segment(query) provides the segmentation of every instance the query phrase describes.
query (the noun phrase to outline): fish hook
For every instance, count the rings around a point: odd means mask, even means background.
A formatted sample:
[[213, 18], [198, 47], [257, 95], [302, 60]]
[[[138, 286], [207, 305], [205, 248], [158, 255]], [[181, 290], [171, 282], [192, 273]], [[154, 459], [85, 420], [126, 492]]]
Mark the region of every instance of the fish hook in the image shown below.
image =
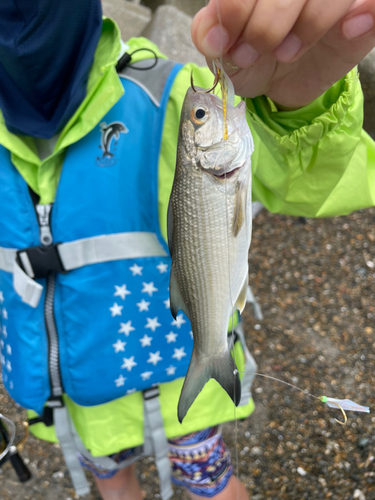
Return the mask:
[[330, 403], [335, 405], [340, 409], [342, 413], [344, 418], [344, 422], [337, 420], [339, 419], [334, 418], [335, 421], [339, 424], [343, 426], [345, 426], [347, 423], [347, 416], [343, 408], [337, 403], [333, 401], [330, 401]]
[[200, 91], [197, 90], [194, 85], [193, 78], [193, 69], [191, 72], [191, 86], [194, 92], [199, 93], [209, 93], [213, 91], [216, 87], [219, 82], [219, 72], [216, 72], [214, 83], [213, 87], [211, 89], [207, 89]]

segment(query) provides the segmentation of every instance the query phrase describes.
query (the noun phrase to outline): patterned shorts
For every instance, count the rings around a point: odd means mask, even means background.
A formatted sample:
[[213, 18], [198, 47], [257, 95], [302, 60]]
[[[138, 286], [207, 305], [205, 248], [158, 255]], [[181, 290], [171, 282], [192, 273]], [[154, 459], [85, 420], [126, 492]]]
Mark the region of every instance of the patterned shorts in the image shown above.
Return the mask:
[[[193, 493], [205, 497], [213, 497], [223, 490], [227, 484], [233, 472], [230, 455], [221, 435], [221, 426], [216, 426], [168, 441], [169, 445], [169, 457], [172, 469], [172, 481], [177, 485], [185, 487]], [[88, 469], [101, 479], [112, 478], [119, 470], [107, 470], [98, 465], [79, 454], [79, 459], [82, 466]], [[109, 456], [118, 463], [131, 457], [134, 453], [134, 449], [128, 449]]]

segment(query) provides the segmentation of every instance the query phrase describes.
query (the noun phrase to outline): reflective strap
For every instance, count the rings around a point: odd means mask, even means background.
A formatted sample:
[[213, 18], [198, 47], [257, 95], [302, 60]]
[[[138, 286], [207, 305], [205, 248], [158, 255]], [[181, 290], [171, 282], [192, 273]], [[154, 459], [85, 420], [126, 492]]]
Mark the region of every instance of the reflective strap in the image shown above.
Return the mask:
[[167, 500], [173, 496], [173, 490], [171, 484], [171, 467], [168, 455], [168, 444], [164, 428], [159, 398], [158, 395], [147, 400], [147, 394], [154, 390], [158, 392], [158, 388], [155, 388], [145, 391], [144, 406], [144, 450], [146, 455], [154, 455], [160, 481], [160, 493], [162, 500]]
[[160, 243], [155, 233], [145, 232], [134, 232], [130, 233], [119, 233], [99, 236], [78, 240], [68, 243], [64, 243], [58, 246], [58, 250], [63, 266], [67, 271], [88, 265], [98, 263], [117, 260], [139, 258], [143, 257], [164, 256], [168, 255]]
[[55, 429], [67, 466], [69, 470], [76, 493], [79, 496], [88, 494], [90, 490], [86, 477], [77, 456], [77, 449], [73, 435], [70, 417], [66, 407], [60, 407], [53, 410]]
[[248, 286], [246, 299], [247, 303], [251, 303], [252, 304], [255, 318], [256, 319], [260, 321], [263, 321], [263, 316], [261, 308], [258, 302], [255, 298], [253, 294], [252, 290], [250, 286]]
[[239, 406], [243, 406], [248, 404], [251, 397], [251, 388], [255, 375], [257, 371], [257, 365], [254, 359], [250, 353], [248, 349], [245, 341], [242, 323], [239, 323], [235, 328], [235, 332], [239, 339], [241, 343], [245, 357], [245, 366], [243, 375], [241, 381], [241, 398]]
[[0, 270], [10, 273], [14, 272], [13, 271], [13, 264], [16, 257], [16, 250], [7, 248], [0, 247]]
[[22, 301], [34, 308], [36, 308], [40, 300], [43, 290], [43, 286], [38, 283], [30, 278], [19, 266], [14, 258], [13, 265], [13, 286], [18, 295], [21, 297]]

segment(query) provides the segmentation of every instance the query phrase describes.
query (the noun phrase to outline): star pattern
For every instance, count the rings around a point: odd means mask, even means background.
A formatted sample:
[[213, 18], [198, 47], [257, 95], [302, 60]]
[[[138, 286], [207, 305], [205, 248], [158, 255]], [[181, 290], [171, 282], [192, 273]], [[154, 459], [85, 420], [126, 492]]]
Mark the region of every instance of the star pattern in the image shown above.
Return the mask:
[[11, 381], [12, 363], [9, 358], [12, 354], [12, 348], [8, 341], [6, 340], [8, 336], [7, 327], [4, 321], [8, 319], [8, 313], [4, 305], [3, 305], [6, 300], [4, 294], [2, 290], [0, 290], [0, 318], [2, 318], [2, 324], [0, 328], [0, 361], [2, 368], [2, 378], [3, 382], [10, 391], [14, 387], [12, 379]]
[[162, 360], [162, 359], [160, 356], [160, 351], [155, 352], [157, 353], [149, 353], [149, 358], [147, 361], [148, 363], [152, 363], [155, 367], [156, 366], [158, 362]]
[[114, 303], [112, 307], [109, 308], [109, 309], [111, 312], [111, 316], [113, 317], [117, 316], [121, 316], [122, 314], [122, 312], [123, 306], [121, 306], [116, 303]]
[[170, 298], [167, 299], [162, 302], [165, 304], [165, 308], [168, 309], [170, 309]]
[[119, 387], [124, 386], [126, 379], [122, 374], [116, 379], [115, 380], [116, 387]]
[[3, 293], [4, 292], [0, 291], [0, 304], [2, 304], [3, 303], [5, 299], [4, 298]]
[[178, 314], [180, 315], [177, 315], [176, 319], [172, 321], [171, 325], [177, 327], [177, 328], [181, 328], [182, 325], [186, 323], [186, 320], [184, 319], [182, 314]]
[[146, 371], [148, 372], [144, 372], [140, 374], [141, 377], [143, 381], [145, 381], [149, 379], [153, 373], [152, 371]]
[[132, 272], [132, 276], [136, 276], [137, 275], [142, 276], [142, 273], [143, 267], [139, 266], [136, 264], [133, 265], [133, 266], [128, 269]]
[[165, 335], [166, 340], [167, 338], [167, 343], [176, 342], [176, 337], [177, 339], [178, 334], [175, 333], [171, 331], [171, 332], [168, 333], [170, 334]]
[[174, 355], [173, 353], [172, 358], [174, 358], [178, 360], [179, 362], [184, 356], [188, 355], [184, 352], [185, 348], [184, 346], [180, 348], [175, 348], [174, 351]]
[[155, 332], [156, 328], [160, 327], [161, 325], [162, 324], [158, 323], [158, 317], [156, 317], [152, 319], [151, 318], [147, 318], [147, 325], [144, 327], [151, 329], [152, 332]]
[[155, 267], [160, 271], [158, 272], [162, 273], [160, 274], [167, 273], [168, 269], [168, 264], [160, 262], [158, 266]]
[[2, 313], [3, 319], [8, 319], [8, 314], [6, 309], [4, 308], [6, 307], [2, 308]]
[[113, 344], [113, 347], [115, 351], [115, 353], [117, 353], [121, 351], [125, 351], [125, 348], [126, 342], [122, 342], [119, 338], [115, 344]]
[[130, 332], [135, 330], [134, 326], [133, 328], [132, 326], [132, 322], [130, 320], [126, 323], [120, 323], [120, 328], [118, 331], [118, 333], [124, 333], [128, 337]]
[[166, 369], [167, 375], [174, 375], [177, 368], [178, 367], [175, 367], [171, 365], [167, 368]]
[[147, 334], [145, 334], [143, 338], [139, 339], [139, 340], [141, 343], [142, 347], [150, 346], [151, 345], [152, 337], [147, 336]]
[[139, 309], [139, 312], [146, 311], [150, 310], [149, 309], [150, 302], [148, 302], [143, 299], [138, 303], [136, 304]]
[[134, 366], [138, 365], [137, 364], [134, 360], [134, 356], [129, 357], [131, 358], [123, 358], [123, 363], [121, 367], [121, 368], [126, 369], [130, 372]]
[[143, 285], [142, 293], [147, 293], [151, 298], [153, 294], [153, 293], [159, 290], [154, 286], [154, 282], [149, 282], [151, 283], [142, 283]]
[[131, 292], [127, 290], [127, 286], [124, 284], [121, 286], [119, 286], [115, 285], [115, 293], [112, 295], [121, 297], [121, 299], [125, 300], [126, 296], [131, 294]]

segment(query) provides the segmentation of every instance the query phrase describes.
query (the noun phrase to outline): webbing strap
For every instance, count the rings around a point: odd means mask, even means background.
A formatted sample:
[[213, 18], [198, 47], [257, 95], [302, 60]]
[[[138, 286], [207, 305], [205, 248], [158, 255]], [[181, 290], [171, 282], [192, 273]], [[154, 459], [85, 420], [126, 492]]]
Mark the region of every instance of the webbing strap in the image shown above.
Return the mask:
[[21, 297], [22, 301], [35, 308], [38, 304], [43, 291], [43, 286], [38, 283], [29, 277], [20, 267], [14, 258], [13, 265], [13, 286], [18, 295]]
[[[168, 443], [165, 433], [158, 393], [158, 388], [154, 388], [144, 392], [144, 417], [145, 421], [144, 428], [144, 450], [146, 455], [154, 455], [160, 481], [160, 493], [162, 500], [167, 500], [172, 497], [173, 493], [171, 482], [171, 468], [168, 456]], [[154, 389], [157, 395], [154, 397], [147, 397]]]
[[89, 494], [90, 489], [86, 477], [77, 457], [77, 449], [74, 437], [70, 417], [66, 406], [54, 409], [54, 421], [56, 433], [68, 468], [72, 479], [73, 485], [78, 496]]
[[69, 243], [63, 243], [58, 246], [59, 256], [66, 271], [93, 264], [117, 260], [157, 256], [167, 256], [166, 252], [160, 243], [155, 233], [147, 232], [133, 232], [129, 233], [119, 233], [99, 236], [77, 240]]
[[[159, 241], [155, 233], [147, 232], [133, 232], [131, 233], [120, 233], [105, 235], [82, 239], [67, 243], [56, 245], [57, 250], [64, 269], [68, 271], [88, 265], [118, 260], [148, 257], [164, 257], [168, 255]], [[0, 269], [13, 274], [13, 282], [14, 288], [23, 301], [32, 307], [37, 307], [43, 290], [42, 286], [30, 277], [34, 274], [32, 269], [27, 270], [31, 265], [29, 260], [25, 261], [29, 264], [24, 268], [30, 275], [23, 271], [16, 261], [16, 250], [0, 247]], [[27, 248], [24, 253], [27, 258]]]
[[248, 284], [246, 301], [248, 302], [246, 303], [251, 303], [253, 307], [254, 315], [255, 319], [260, 320], [258, 321], [263, 321], [263, 316], [261, 308], [258, 302], [255, 298], [251, 288]]
[[13, 272], [13, 263], [15, 259], [16, 255], [16, 250], [7, 248], [0, 247], [0, 270], [11, 273]]
[[242, 323], [238, 323], [238, 324], [235, 328], [235, 332], [238, 338], [241, 343], [245, 357], [245, 363], [244, 372], [241, 381], [241, 397], [240, 401], [239, 406], [243, 406], [249, 403], [251, 396], [251, 388], [255, 375], [257, 371], [257, 365], [254, 359], [250, 353], [248, 349], [245, 341]]

